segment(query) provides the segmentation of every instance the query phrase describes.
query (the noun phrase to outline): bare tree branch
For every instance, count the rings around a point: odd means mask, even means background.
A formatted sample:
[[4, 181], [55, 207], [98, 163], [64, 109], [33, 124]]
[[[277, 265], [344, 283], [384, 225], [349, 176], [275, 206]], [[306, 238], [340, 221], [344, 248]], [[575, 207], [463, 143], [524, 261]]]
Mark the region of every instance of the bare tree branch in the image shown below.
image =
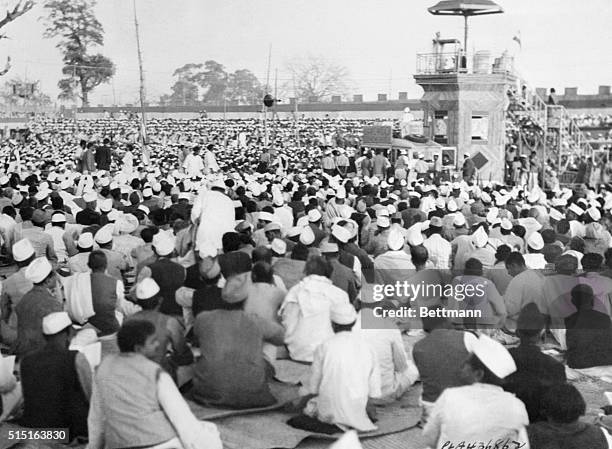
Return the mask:
[[0, 21], [0, 28], [5, 26], [27, 12], [33, 8], [35, 4], [33, 0], [27, 0], [24, 2], [23, 0], [19, 0], [15, 6], [12, 11], [7, 11], [6, 17]]

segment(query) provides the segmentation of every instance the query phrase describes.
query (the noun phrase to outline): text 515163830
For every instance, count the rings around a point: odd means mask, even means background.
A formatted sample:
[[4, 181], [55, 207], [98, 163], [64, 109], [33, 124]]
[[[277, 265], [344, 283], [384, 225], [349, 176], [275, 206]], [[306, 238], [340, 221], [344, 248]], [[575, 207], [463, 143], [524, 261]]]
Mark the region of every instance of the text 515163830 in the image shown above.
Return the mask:
[[28, 440], [47, 441], [51, 441], [61, 443], [69, 443], [69, 433], [68, 429], [48, 428], [33, 428], [29, 429], [10, 430], [8, 433], [8, 439], [14, 441], [24, 441]]

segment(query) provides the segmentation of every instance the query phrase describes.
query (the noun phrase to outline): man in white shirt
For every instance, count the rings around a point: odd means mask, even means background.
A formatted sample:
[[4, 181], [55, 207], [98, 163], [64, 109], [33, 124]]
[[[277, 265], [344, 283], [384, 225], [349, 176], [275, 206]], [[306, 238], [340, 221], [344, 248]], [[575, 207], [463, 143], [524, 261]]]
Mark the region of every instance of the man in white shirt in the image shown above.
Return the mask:
[[192, 152], [187, 155], [183, 163], [183, 167], [188, 177], [202, 177], [205, 168], [204, 163], [202, 159], [199, 155], [199, 147], [195, 147]]
[[309, 399], [303, 412], [305, 415], [321, 422], [337, 426], [343, 430], [353, 429], [364, 432], [377, 430], [367, 413], [369, 398], [377, 398], [381, 395], [380, 375], [376, 361], [376, 356], [372, 348], [366, 344], [359, 334], [351, 331], [356, 322], [357, 316], [353, 306], [347, 303], [341, 302], [332, 307], [330, 317], [333, 323], [334, 335], [321, 344], [316, 350], [312, 367], [311, 377], [305, 389]]
[[546, 306], [543, 303], [543, 292], [544, 278], [542, 274], [536, 270], [528, 269], [525, 263], [524, 257], [518, 252], [512, 252], [505, 261], [505, 265], [508, 273], [513, 278], [508, 285], [504, 297], [504, 302], [506, 306], [507, 313], [506, 322], [506, 328], [511, 331], [515, 331], [519, 315], [524, 306], [530, 303], [536, 303], [541, 312], [546, 310]]
[[330, 318], [331, 308], [340, 303], [349, 303], [348, 293], [334, 286], [330, 278], [333, 270], [331, 263], [319, 255], [311, 258], [306, 262], [305, 271], [306, 277], [289, 291], [280, 309], [281, 321], [286, 330], [285, 340], [291, 359], [304, 362], [312, 362], [315, 349], [322, 343], [333, 335]]
[[431, 219], [429, 226], [431, 233], [430, 237], [425, 240], [423, 244], [428, 251], [429, 259], [433, 264], [433, 268], [440, 269], [450, 269], [450, 261], [452, 253], [452, 244], [446, 240], [441, 236], [442, 228], [442, 218], [435, 216]]
[[529, 447], [525, 428], [529, 423], [527, 412], [523, 403], [512, 394], [504, 391], [500, 386], [501, 380], [516, 371], [516, 365], [508, 351], [499, 343], [482, 334], [479, 339], [468, 349], [472, 354], [465, 363], [461, 375], [467, 386], [446, 389], [434, 404], [431, 415], [423, 431], [423, 436], [427, 445], [432, 448], [439, 449], [451, 447], [457, 447], [463, 443], [463, 447], [477, 447], [482, 442], [484, 447], [489, 441], [506, 443], [508, 447], [515, 447], [514, 442], [518, 442], [520, 447]]
[[70, 234], [66, 233], [65, 227], [66, 223], [66, 217], [64, 213], [60, 211], [55, 211], [51, 218], [51, 227], [45, 230], [44, 232], [50, 235], [53, 240], [54, 248], [60, 264], [68, 261], [68, 258], [78, 253], [75, 243]]
[[[366, 304], [362, 302], [362, 308], [359, 312], [358, 321], [353, 331], [361, 334], [363, 338], [376, 354], [376, 361], [381, 379], [381, 400], [386, 401], [392, 401], [400, 398], [419, 378], [419, 373], [413, 361], [407, 357], [400, 331], [392, 319], [376, 317], [372, 308], [380, 305], [380, 302], [371, 302]], [[364, 298], [363, 301], [368, 301], [374, 298]]]

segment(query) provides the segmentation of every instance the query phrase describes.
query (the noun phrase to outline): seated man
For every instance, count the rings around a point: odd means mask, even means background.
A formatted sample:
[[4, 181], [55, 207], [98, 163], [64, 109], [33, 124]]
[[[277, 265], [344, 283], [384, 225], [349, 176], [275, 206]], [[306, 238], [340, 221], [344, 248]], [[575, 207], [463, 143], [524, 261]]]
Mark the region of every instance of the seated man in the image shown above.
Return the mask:
[[571, 289], [571, 302], [578, 311], [565, 319], [567, 348], [567, 363], [569, 367], [579, 369], [612, 365], [612, 323], [608, 314], [593, 310], [594, 302], [593, 289], [588, 285], [580, 284]]
[[17, 339], [15, 343], [15, 353], [20, 357], [26, 354], [43, 348], [46, 343], [42, 330], [42, 324], [43, 317], [53, 312], [59, 312], [63, 310], [62, 304], [52, 293], [56, 286], [56, 276], [49, 261], [44, 257], [38, 257], [25, 269], [25, 276], [33, 285], [32, 289], [25, 294], [15, 309], [17, 317]]
[[21, 383], [18, 382], [12, 370], [7, 369], [2, 365], [7, 364], [14, 365], [14, 362], [9, 362], [9, 358], [4, 358], [1, 354], [0, 356], [0, 424], [10, 419], [20, 408], [23, 402], [23, 395]]
[[357, 323], [355, 327], [355, 332], [361, 332], [364, 340], [374, 351], [376, 355], [376, 361], [381, 377], [381, 400], [386, 401], [392, 401], [400, 398], [419, 378], [419, 373], [413, 361], [408, 358], [403, 343], [401, 333], [396, 323], [391, 319], [379, 318], [375, 316], [373, 308], [381, 305], [381, 301], [371, 302], [371, 295], [365, 294], [362, 299]]
[[336, 304], [344, 302], [349, 303], [348, 294], [332, 284], [331, 277], [333, 268], [330, 262], [320, 256], [314, 256], [307, 260], [305, 267], [306, 277], [289, 291], [280, 310], [283, 325], [286, 329], [285, 340], [291, 359], [304, 362], [312, 362], [315, 349], [323, 342], [333, 335], [330, 318], [330, 311]]
[[412, 353], [413, 358], [419, 373], [422, 384], [421, 404], [423, 409], [422, 423], [425, 423], [435, 402], [445, 389], [462, 385], [460, 377], [461, 369], [469, 354], [467, 346], [477, 338], [471, 333], [453, 329], [452, 324], [446, 318], [423, 318], [423, 330], [427, 332], [427, 336], [415, 344]]
[[87, 417], [91, 387], [91, 367], [83, 354], [68, 349], [72, 323], [66, 312], [56, 312], [46, 315], [42, 320], [42, 329], [46, 343], [43, 348], [25, 356], [21, 362], [20, 369], [24, 401], [24, 412], [20, 422], [21, 426], [40, 428], [68, 428], [71, 440], [77, 437], [88, 437]]
[[586, 404], [580, 393], [574, 386], [567, 384], [560, 384], [550, 387], [542, 396], [541, 409], [545, 420], [530, 424], [527, 429], [531, 449], [565, 448], [609, 449], [611, 440], [609, 433], [606, 430], [584, 422], [580, 422], [579, 418], [586, 413]]
[[381, 394], [380, 375], [376, 361], [376, 356], [372, 348], [364, 342], [363, 338], [357, 333], [351, 332], [358, 316], [350, 303], [341, 302], [334, 305], [331, 310], [331, 319], [334, 335], [318, 346], [315, 352], [311, 377], [305, 388], [306, 396], [302, 399], [302, 403], [307, 402], [302, 415], [289, 420], [288, 424], [298, 428], [326, 433], [333, 433], [352, 428], [358, 431], [377, 430], [367, 413], [368, 398], [378, 398]]
[[437, 449], [452, 447], [458, 447], [462, 441], [466, 447], [499, 440], [509, 443], [518, 442], [522, 447], [528, 443], [525, 427], [529, 422], [524, 404], [512, 394], [506, 392], [499, 386], [504, 378], [516, 371], [516, 365], [507, 350], [501, 344], [482, 334], [479, 339], [471, 344], [471, 355], [466, 361], [460, 374], [465, 386], [445, 389], [434, 405], [429, 419], [423, 430], [423, 437], [429, 447]]
[[106, 356], [96, 371], [87, 423], [89, 428], [89, 449], [140, 447], [150, 447], [163, 444], [167, 448], [221, 449], [222, 445], [216, 426], [211, 423], [200, 421], [194, 416], [169, 375], [163, 371], [159, 365], [151, 360], [157, 353], [159, 343], [156, 339], [156, 328], [151, 322], [143, 320], [128, 320], [120, 329], [117, 337], [120, 353]]
[[546, 323], [546, 318], [539, 311], [535, 303], [528, 303], [520, 312], [517, 322], [517, 334], [520, 339], [519, 347], [509, 349], [517, 367], [517, 371], [508, 377], [504, 386], [505, 390], [514, 394], [523, 401], [528, 412], [530, 424], [546, 419], [540, 412], [541, 401], [543, 392], [551, 386], [566, 383], [565, 367], [552, 357], [541, 352], [537, 345], [543, 333]]
[[194, 379], [191, 394], [194, 400], [202, 404], [215, 405], [240, 409], [269, 406], [276, 402], [276, 398], [271, 394], [268, 383], [272, 376], [272, 369], [264, 357], [263, 348], [265, 342], [282, 346], [284, 334], [284, 329], [280, 324], [243, 311], [244, 303], [248, 296], [248, 278], [242, 277], [241, 289], [235, 284], [235, 277], [227, 281], [232, 287], [230, 295], [225, 290], [222, 297], [227, 303], [226, 309], [200, 312], [196, 317], [194, 324], [194, 334], [199, 346], [201, 354], [194, 367]]
[[137, 284], [136, 289], [136, 297], [142, 310], [132, 315], [129, 319], [147, 320], [155, 325], [156, 329], [156, 338], [159, 343], [156, 354], [150, 357], [151, 360], [157, 363], [176, 380], [176, 369], [180, 366], [189, 365], [193, 363], [193, 355], [190, 349], [185, 342], [184, 329], [177, 319], [169, 315], [163, 314], [159, 311], [162, 299], [160, 295], [160, 289], [156, 282], [151, 278], [146, 278]]
[[12, 249], [13, 258], [17, 265], [18, 270], [6, 278], [2, 283], [2, 290], [0, 298], [0, 337], [3, 343], [7, 345], [14, 345], [17, 337], [17, 316], [15, 311], [16, 307], [25, 294], [31, 290], [33, 286], [32, 282], [26, 278], [25, 271], [35, 257], [35, 252], [29, 240], [23, 239], [13, 244]]

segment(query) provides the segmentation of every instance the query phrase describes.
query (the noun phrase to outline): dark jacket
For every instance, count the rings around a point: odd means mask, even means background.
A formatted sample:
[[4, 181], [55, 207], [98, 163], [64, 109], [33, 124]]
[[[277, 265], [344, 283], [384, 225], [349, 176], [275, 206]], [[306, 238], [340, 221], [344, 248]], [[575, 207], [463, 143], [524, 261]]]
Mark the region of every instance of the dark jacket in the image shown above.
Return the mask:
[[95, 162], [98, 170], [106, 170], [106, 171], [110, 170], [111, 160], [111, 149], [107, 146], [101, 146], [97, 148], [95, 155]]
[[579, 369], [600, 366], [612, 365], [612, 323], [609, 315], [593, 310], [587, 310], [574, 313], [565, 319], [567, 348], [567, 363], [569, 367]]
[[75, 364], [76, 351], [71, 351], [51, 345], [46, 345], [43, 349], [26, 356], [21, 363], [21, 377], [24, 399], [24, 412], [20, 424], [26, 427], [47, 428], [68, 428], [70, 437], [87, 436], [87, 419], [89, 405], [80, 383]]
[[541, 352], [537, 345], [531, 344], [522, 344], [518, 347], [509, 349], [517, 367], [517, 371], [508, 377], [504, 386], [505, 390], [514, 394], [525, 403], [530, 423], [545, 420], [540, 410], [542, 394], [546, 388], [567, 382], [564, 365], [553, 358]]

